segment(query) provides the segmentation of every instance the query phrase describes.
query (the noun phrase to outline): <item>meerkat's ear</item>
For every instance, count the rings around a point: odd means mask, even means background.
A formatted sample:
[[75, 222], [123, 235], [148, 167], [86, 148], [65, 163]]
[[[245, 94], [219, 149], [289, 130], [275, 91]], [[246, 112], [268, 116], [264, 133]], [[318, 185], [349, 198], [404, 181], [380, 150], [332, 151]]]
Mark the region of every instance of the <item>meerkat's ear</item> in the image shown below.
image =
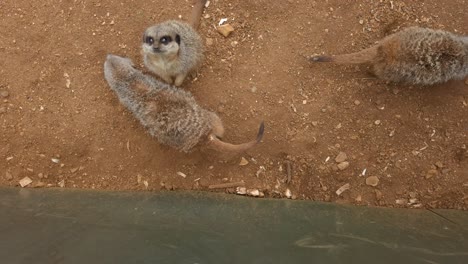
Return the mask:
[[180, 45], [181, 41], [180, 35], [178, 33], [175, 38], [176, 43], [179, 45]]

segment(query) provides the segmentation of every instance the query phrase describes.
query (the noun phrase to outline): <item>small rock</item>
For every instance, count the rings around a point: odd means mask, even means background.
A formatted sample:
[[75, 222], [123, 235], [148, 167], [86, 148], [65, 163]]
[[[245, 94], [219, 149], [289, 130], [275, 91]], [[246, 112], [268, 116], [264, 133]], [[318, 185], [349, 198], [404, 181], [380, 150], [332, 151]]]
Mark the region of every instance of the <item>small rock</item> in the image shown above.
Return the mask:
[[6, 171], [5, 175], [5, 179], [9, 181], [11, 181], [13, 178], [12, 174], [8, 171]]
[[[149, 185], [148, 181], [144, 180], [146, 181], [143, 181], [143, 183], [146, 189], [147, 189]], [[172, 188], [174, 188], [173, 185]]]
[[346, 161], [347, 159], [347, 154], [343, 152], [340, 152], [336, 157], [335, 159], [336, 163], [340, 163]]
[[52, 158], [51, 160], [52, 162], [57, 164], [60, 163], [60, 160], [56, 158]]
[[379, 182], [379, 178], [376, 176], [370, 176], [366, 178], [366, 184], [370, 186], [374, 186], [373, 187], [377, 186]]
[[350, 184], [348, 183], [344, 185], [339, 188], [336, 192], [337, 195], [339, 196], [345, 191], [350, 189]]
[[214, 43], [213, 39], [211, 38], [206, 38], [206, 45], [208, 46], [212, 46]]
[[19, 181], [19, 183], [21, 187], [25, 187], [33, 182], [29, 177], [25, 177]]
[[240, 162], [239, 165], [241, 166], [245, 166], [249, 164], [248, 160], [247, 160], [243, 157], [242, 157]]
[[73, 173], [77, 172], [79, 169], [77, 166], [76, 168], [74, 168], [70, 169], [70, 172]]
[[35, 183], [33, 187], [36, 188], [41, 188], [47, 185], [45, 184], [47, 183], [42, 182], [38, 182], [36, 183]]
[[180, 177], [186, 178], [187, 177], [186, 174], [183, 173], [179, 171], [178, 173], [177, 171], [177, 175], [182, 176]]
[[444, 166], [442, 162], [439, 161], [435, 163], [435, 166], [440, 169], [442, 169]]
[[65, 179], [61, 180], [59, 183], [58, 181], [58, 186], [62, 188], [66, 187], [65, 186]]
[[362, 200], [362, 196], [360, 195], [358, 195], [355, 199], [356, 202], [360, 203]]
[[399, 199], [395, 200], [395, 203], [399, 205], [405, 205], [409, 202], [408, 201], [407, 199]]
[[39, 179], [45, 178], [44, 177], [43, 173], [39, 173], [38, 175]]
[[359, 105], [362, 103], [358, 100], [355, 100], [354, 103], [357, 107]]
[[360, 19], [362, 20], [359, 20], [359, 24], [362, 25], [364, 24], [364, 20]]
[[380, 125], [381, 124], [381, 120], [377, 120], [373, 123], [376, 125]]
[[0, 107], [0, 114], [6, 113], [6, 108], [4, 107]]
[[260, 191], [258, 189], [254, 189], [252, 190], [248, 190], [248, 194], [249, 196], [258, 197], [260, 196]]
[[236, 193], [239, 195], [245, 195], [247, 194], [247, 190], [246, 187], [237, 187], [236, 189]]
[[349, 167], [350, 163], [349, 165], [349, 162], [345, 161], [340, 163], [337, 165], [337, 166], [339, 170], [344, 170]]
[[5, 98], [9, 97], [9, 92], [4, 90], [0, 91], [0, 96], [1, 98]]
[[234, 28], [229, 24], [225, 24], [221, 25], [217, 27], [217, 31], [223, 35], [224, 37], [228, 37], [234, 30]]
[[432, 170], [429, 170], [426, 174], [425, 178], [428, 179], [429, 179], [437, 175], [438, 173], [438, 171], [434, 169], [430, 169]]
[[284, 195], [289, 199], [293, 198], [292, 197], [292, 193], [289, 188], [287, 190], [286, 188]]

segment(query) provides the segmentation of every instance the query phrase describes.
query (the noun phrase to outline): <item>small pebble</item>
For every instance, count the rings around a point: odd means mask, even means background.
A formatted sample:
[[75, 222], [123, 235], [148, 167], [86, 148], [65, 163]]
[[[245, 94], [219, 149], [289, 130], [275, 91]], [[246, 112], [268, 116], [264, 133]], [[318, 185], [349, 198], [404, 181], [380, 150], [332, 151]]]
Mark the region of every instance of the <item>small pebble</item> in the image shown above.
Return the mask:
[[224, 24], [222, 25], [217, 27], [217, 31], [225, 37], [228, 37], [234, 30], [234, 28], [229, 24]]
[[426, 174], [425, 178], [428, 179], [429, 179], [437, 175], [438, 173], [438, 171], [434, 169], [430, 169], [432, 170], [429, 170]]
[[240, 162], [239, 165], [241, 166], [245, 166], [249, 164], [248, 160], [247, 160], [243, 157], [242, 157]]
[[349, 162], [345, 161], [344, 162], [340, 162], [342, 163], [337, 164], [338, 169], [340, 170], [344, 170], [349, 167], [350, 163], [349, 165]]
[[6, 108], [4, 107], [0, 107], [0, 114], [6, 113]]
[[380, 125], [381, 124], [381, 120], [377, 120], [373, 123], [376, 125]]
[[289, 199], [293, 198], [292, 197], [292, 193], [289, 188], [287, 190], [286, 188], [284, 195]]
[[346, 161], [347, 159], [347, 154], [343, 152], [341, 152], [336, 156], [335, 161], [336, 163], [340, 163]]
[[379, 178], [376, 176], [370, 176], [366, 178], [366, 183], [367, 185], [375, 187], [376, 186], [379, 184]]
[[19, 183], [21, 187], [25, 187], [33, 182], [29, 177], [25, 177], [19, 181]]
[[355, 100], [354, 103], [357, 107], [359, 105], [362, 103], [358, 100]]
[[206, 45], [208, 46], [212, 46], [214, 43], [213, 39], [211, 38], [206, 38]]

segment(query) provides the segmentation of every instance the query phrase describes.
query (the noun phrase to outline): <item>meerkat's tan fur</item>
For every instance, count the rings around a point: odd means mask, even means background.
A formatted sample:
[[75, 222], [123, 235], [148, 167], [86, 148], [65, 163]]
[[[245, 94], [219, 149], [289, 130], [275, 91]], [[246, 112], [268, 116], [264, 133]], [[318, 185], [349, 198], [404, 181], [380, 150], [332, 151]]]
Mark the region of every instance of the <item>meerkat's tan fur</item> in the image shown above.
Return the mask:
[[105, 77], [111, 89], [116, 93], [122, 104], [128, 108], [141, 123], [160, 143], [174, 147], [184, 152], [190, 152], [197, 146], [210, 148], [220, 152], [239, 153], [249, 149], [261, 141], [263, 134], [263, 121], [260, 127], [256, 140], [243, 144], [235, 145], [224, 142], [220, 140], [224, 133], [224, 129], [220, 118], [213, 112], [201, 108], [190, 93], [176, 87], [168, 85], [134, 68], [131, 60], [113, 55], [108, 55], [104, 68]]
[[147, 68], [169, 84], [180, 86], [188, 74], [199, 66], [203, 59], [203, 54], [204, 50], [202, 40], [196, 30], [197, 30], [206, 0], [194, 0], [194, 5], [191, 18], [189, 23], [173, 20], [166, 21], [147, 28], [143, 36], [142, 53], [144, 63]]
[[375, 45], [367, 49], [355, 53], [332, 56], [314, 56], [310, 60], [316, 62], [333, 62], [339, 64], [357, 64], [366, 63], [371, 65], [373, 72], [378, 78], [389, 81], [409, 84], [430, 85], [465, 78], [468, 74], [468, 37], [458, 36], [446, 31], [415, 27], [411, 27], [404, 30], [388, 36]]

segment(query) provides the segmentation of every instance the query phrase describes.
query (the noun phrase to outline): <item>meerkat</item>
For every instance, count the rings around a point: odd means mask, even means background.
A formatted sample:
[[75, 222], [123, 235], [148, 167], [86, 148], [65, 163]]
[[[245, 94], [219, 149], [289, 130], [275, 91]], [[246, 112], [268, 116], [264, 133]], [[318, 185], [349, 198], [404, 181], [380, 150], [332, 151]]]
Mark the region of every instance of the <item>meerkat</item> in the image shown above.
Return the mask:
[[200, 65], [203, 58], [204, 49], [201, 38], [197, 32], [199, 21], [201, 17], [206, 0], [195, 0], [189, 24], [181, 21], [170, 20], [147, 28], [143, 36], [142, 53], [144, 64], [149, 70], [161, 78], [167, 83], [177, 86], [181, 85], [188, 74]]
[[314, 56], [309, 59], [313, 62], [330, 62], [340, 64], [361, 64], [365, 63], [370, 65], [372, 71], [378, 78], [392, 82], [416, 85], [431, 85], [446, 82], [450, 80], [459, 80], [465, 78], [468, 74], [468, 37], [458, 36], [449, 32], [417, 27], [411, 27], [388, 36], [383, 39], [377, 44], [361, 51], [355, 53], [332, 56]]
[[224, 153], [241, 153], [251, 148], [261, 141], [264, 133], [264, 122], [261, 123], [256, 139], [247, 143], [235, 145], [221, 141], [224, 131], [221, 119], [213, 112], [201, 108], [197, 103], [191, 93], [162, 82], [148, 75], [143, 74], [140, 70], [135, 69], [130, 59], [109, 54], [104, 64], [104, 76], [110, 87], [117, 95], [120, 101], [160, 143], [174, 147], [182, 152], [191, 152], [196, 146], [205, 147]]

